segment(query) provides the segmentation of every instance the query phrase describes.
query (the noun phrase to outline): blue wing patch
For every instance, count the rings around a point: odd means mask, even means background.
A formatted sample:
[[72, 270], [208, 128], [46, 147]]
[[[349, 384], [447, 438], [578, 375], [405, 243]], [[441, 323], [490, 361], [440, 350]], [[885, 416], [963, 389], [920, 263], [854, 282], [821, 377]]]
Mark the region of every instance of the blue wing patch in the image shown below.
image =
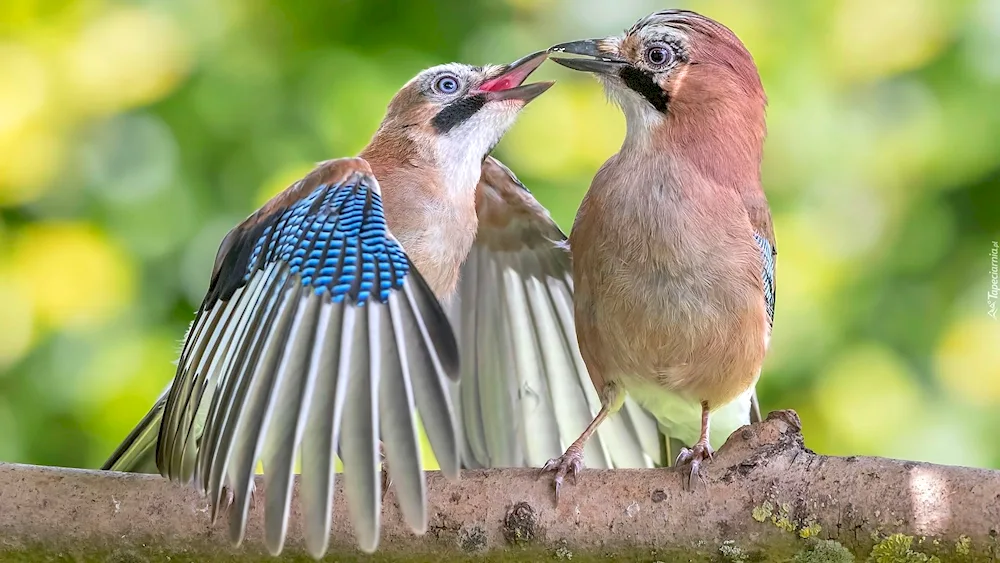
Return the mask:
[[266, 264], [278, 261], [288, 263], [290, 275], [298, 275], [302, 284], [320, 294], [329, 293], [333, 302], [339, 303], [346, 298], [361, 306], [374, 297], [384, 304], [393, 290], [401, 288], [409, 270], [409, 262], [400, 245], [389, 236], [380, 195], [368, 183], [367, 176], [355, 175], [340, 185], [320, 184], [306, 197], [295, 203], [269, 221], [254, 241], [243, 277], [243, 283]]
[[769, 241], [764, 237], [755, 232], [754, 237], [761, 252], [762, 266], [761, 276], [764, 290], [769, 324], [773, 327], [773, 322], [775, 303], [775, 263], [773, 247]]

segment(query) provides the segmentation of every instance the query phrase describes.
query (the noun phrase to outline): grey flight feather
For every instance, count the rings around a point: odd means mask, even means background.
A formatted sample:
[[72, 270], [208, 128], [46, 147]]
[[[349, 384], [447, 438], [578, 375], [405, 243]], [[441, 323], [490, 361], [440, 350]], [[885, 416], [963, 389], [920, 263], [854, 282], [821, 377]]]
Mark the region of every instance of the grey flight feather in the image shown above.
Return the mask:
[[[579, 353], [573, 321], [571, 263], [565, 235], [509, 168], [490, 156], [486, 159], [476, 196], [479, 229], [471, 253], [462, 268], [458, 292], [447, 305], [462, 355], [460, 388], [456, 390], [463, 435], [463, 463], [466, 467], [539, 466], [562, 452], [596, 414], [600, 404]], [[585, 450], [586, 465], [593, 467], [635, 467], [663, 463], [654, 418], [636, 405], [632, 405], [600, 429]]]
[[458, 350], [449, 322], [433, 294], [386, 227], [377, 181], [354, 160], [330, 161], [274, 199], [228, 235], [221, 246], [208, 294], [189, 332], [174, 381], [166, 397], [157, 449], [157, 464], [164, 476], [194, 484], [208, 495], [215, 517], [224, 507], [223, 490], [231, 492], [230, 535], [236, 545], [244, 538], [256, 465], [262, 461], [265, 475], [265, 542], [271, 554], [281, 553], [287, 532], [295, 460], [301, 459], [302, 505], [307, 550], [318, 559], [326, 552], [330, 530], [336, 452], [343, 453], [346, 500], [360, 548], [370, 553], [378, 546], [381, 508], [378, 448], [384, 438], [391, 473], [397, 486], [406, 521], [417, 533], [426, 529], [426, 502], [416, 424], [419, 415], [445, 474], [457, 476], [460, 453], [448, 386], [458, 375]]
[[169, 385], [157, 400], [149, 411], [111, 455], [101, 468], [103, 470], [154, 474], [159, 473], [155, 461], [155, 446], [161, 423], [163, 410], [166, 400], [166, 395], [169, 390]]

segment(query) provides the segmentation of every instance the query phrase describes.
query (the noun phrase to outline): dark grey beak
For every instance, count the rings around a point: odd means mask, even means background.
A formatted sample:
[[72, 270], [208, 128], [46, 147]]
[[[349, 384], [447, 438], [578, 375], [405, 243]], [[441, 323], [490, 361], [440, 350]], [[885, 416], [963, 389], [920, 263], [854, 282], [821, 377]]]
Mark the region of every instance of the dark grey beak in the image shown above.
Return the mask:
[[574, 70], [610, 75], [617, 75], [621, 69], [629, 64], [625, 61], [600, 50], [600, 39], [588, 39], [554, 45], [548, 49], [549, 54], [556, 52], [588, 56], [594, 59], [584, 59], [553, 57], [550, 59], [561, 65]]

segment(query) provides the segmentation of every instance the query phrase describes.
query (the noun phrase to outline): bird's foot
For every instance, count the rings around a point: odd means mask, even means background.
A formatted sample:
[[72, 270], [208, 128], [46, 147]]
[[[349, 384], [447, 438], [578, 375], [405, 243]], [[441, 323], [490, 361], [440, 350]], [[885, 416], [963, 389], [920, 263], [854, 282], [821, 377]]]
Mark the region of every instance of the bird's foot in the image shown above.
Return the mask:
[[224, 512], [227, 512], [232, 509], [233, 505], [235, 502], [235, 493], [233, 489], [228, 486], [223, 486], [223, 496], [224, 500], [223, 502]]
[[[222, 497], [221, 504], [213, 512], [213, 522], [217, 519], [218, 515], [224, 513], [228, 515], [233, 508], [236, 496], [234, 490], [228, 485], [223, 485], [222, 490]], [[256, 508], [256, 487], [255, 483], [251, 481], [251, 485], [249, 497], [250, 505], [249, 507], [251, 511]]]
[[688, 491], [693, 490], [696, 479], [701, 478], [700, 472], [701, 464], [705, 461], [711, 460], [714, 453], [709, 444], [706, 440], [700, 440], [691, 448], [682, 448], [675, 461], [675, 466], [682, 467], [689, 466], [683, 469], [682, 474], [687, 476], [685, 487]]
[[554, 472], [554, 495], [556, 504], [558, 505], [560, 489], [565, 477], [569, 474], [572, 478], [572, 483], [576, 486], [578, 473], [583, 467], [583, 452], [582, 448], [573, 443], [562, 456], [550, 460], [543, 466], [539, 472], [538, 477], [548, 472]]
[[[229, 485], [222, 485], [222, 512], [228, 512], [233, 509], [233, 504], [236, 503], [236, 494]], [[250, 510], [257, 508], [257, 484], [250, 480]]]
[[384, 499], [392, 483], [389, 471], [389, 467], [386, 459], [384, 445], [380, 443], [381, 476], [381, 495]]

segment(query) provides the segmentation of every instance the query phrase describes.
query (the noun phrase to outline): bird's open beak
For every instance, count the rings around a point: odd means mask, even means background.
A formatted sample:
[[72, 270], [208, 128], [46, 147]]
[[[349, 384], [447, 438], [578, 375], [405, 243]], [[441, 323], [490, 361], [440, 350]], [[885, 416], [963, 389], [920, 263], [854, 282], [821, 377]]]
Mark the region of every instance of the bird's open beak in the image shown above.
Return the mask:
[[555, 82], [542, 82], [522, 85], [529, 75], [542, 64], [548, 56], [548, 51], [540, 51], [521, 58], [507, 65], [501, 74], [483, 83], [476, 91], [485, 93], [489, 101], [510, 100], [519, 100], [526, 103], [540, 95], [552, 86]]
[[553, 57], [553, 61], [561, 65], [574, 70], [609, 75], [617, 75], [623, 67], [628, 65], [629, 63], [613, 55], [600, 50], [600, 39], [587, 39], [554, 45], [548, 49], [549, 54], [555, 52], [588, 56], [593, 59], [584, 59]]

